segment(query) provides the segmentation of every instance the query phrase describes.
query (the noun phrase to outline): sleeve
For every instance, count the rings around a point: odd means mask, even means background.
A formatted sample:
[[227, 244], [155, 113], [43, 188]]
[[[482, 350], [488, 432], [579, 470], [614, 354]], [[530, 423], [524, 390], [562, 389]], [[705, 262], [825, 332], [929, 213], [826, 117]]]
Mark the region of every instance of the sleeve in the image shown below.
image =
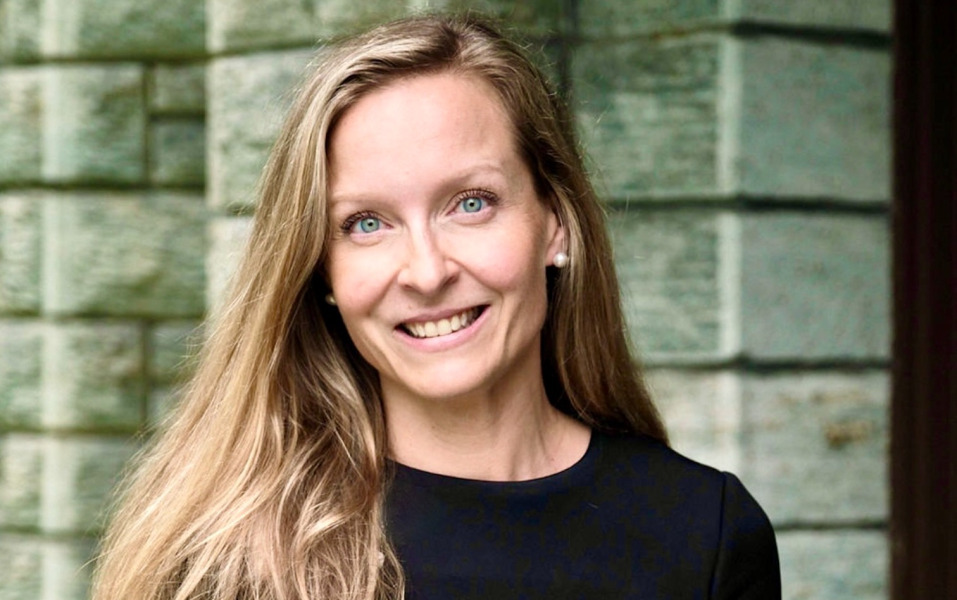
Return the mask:
[[726, 473], [723, 493], [720, 541], [711, 587], [711, 598], [715, 600], [781, 600], [780, 566], [774, 532], [767, 515], [734, 475]]

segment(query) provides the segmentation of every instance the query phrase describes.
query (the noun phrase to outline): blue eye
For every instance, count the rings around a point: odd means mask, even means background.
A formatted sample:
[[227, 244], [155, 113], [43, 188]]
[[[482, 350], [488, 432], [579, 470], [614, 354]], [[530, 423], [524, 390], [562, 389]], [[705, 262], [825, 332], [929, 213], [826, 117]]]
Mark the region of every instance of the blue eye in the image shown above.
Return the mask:
[[483, 198], [475, 196], [470, 196], [460, 201], [459, 205], [464, 213], [477, 213], [485, 207], [486, 202]]
[[380, 219], [373, 217], [363, 217], [354, 225], [363, 233], [372, 233], [380, 229], [381, 225]]

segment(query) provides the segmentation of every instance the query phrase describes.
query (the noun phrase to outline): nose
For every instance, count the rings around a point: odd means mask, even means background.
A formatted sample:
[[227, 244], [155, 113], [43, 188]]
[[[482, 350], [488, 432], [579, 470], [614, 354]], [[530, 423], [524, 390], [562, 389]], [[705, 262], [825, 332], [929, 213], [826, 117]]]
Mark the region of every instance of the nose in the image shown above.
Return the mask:
[[409, 235], [406, 253], [397, 280], [400, 285], [423, 295], [432, 295], [440, 291], [455, 278], [457, 271], [456, 265], [444, 249], [440, 241], [429, 228]]

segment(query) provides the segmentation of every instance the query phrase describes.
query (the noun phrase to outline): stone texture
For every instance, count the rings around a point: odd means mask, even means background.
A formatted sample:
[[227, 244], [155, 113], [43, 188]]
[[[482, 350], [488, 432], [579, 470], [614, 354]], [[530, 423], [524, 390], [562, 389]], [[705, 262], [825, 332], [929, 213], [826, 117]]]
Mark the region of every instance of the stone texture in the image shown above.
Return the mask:
[[880, 371], [842, 373], [801, 372], [746, 376], [743, 384], [742, 407], [746, 436], [743, 441], [741, 477], [775, 523], [820, 523], [879, 521], [887, 518], [888, 376]]
[[582, 139], [603, 175], [599, 180], [612, 198], [741, 193], [762, 197], [843, 199], [879, 203], [889, 199], [890, 57], [885, 50], [765, 36], [738, 38], [697, 35], [626, 40], [617, 43], [585, 42], [576, 48], [572, 63], [572, 75]]
[[845, 531], [805, 532], [778, 533], [778, 543], [782, 564], [782, 581], [785, 600], [884, 600], [888, 597], [887, 570], [889, 550], [885, 533], [878, 531]]
[[215, 60], [210, 68], [209, 81], [208, 161], [209, 175], [209, 202], [214, 208], [237, 210], [254, 206], [258, 179], [292, 98], [291, 89], [299, 81], [304, 68], [312, 57], [312, 51], [294, 51], [233, 57]]
[[888, 201], [890, 194], [890, 55], [887, 51], [834, 44], [819, 44], [768, 36], [748, 39], [741, 43], [740, 62], [740, 92], [738, 147], [735, 153], [736, 189], [750, 195], [777, 197], [822, 197], [874, 202]]
[[43, 542], [44, 557], [43, 579], [44, 597], [60, 600], [88, 600], [93, 565], [92, 560], [95, 554], [95, 545], [92, 540], [81, 539], [69, 540], [50, 539]]
[[0, 431], [11, 428], [36, 428], [40, 426], [42, 409], [42, 378], [44, 337], [45, 331], [43, 323], [31, 321], [0, 320]]
[[592, 42], [579, 45], [572, 58], [572, 83], [577, 105], [577, 117], [584, 145], [600, 171], [597, 181], [598, 189], [614, 199], [642, 196], [664, 197], [701, 193], [713, 193], [717, 184], [716, 163], [718, 127], [716, 109], [719, 81], [719, 39], [710, 35], [697, 35], [679, 38], [622, 42], [614, 44]]
[[160, 427], [164, 422], [172, 413], [181, 396], [181, 390], [177, 388], [162, 385], [151, 390], [149, 399], [148, 416], [148, 423], [150, 427]]
[[668, 429], [672, 447], [689, 458], [720, 469], [737, 473], [740, 467], [741, 405], [741, 388], [740, 375], [730, 371], [700, 371], [658, 368], [649, 370], [646, 375], [647, 382]]
[[810, 360], [855, 358], [882, 359], [889, 355], [889, 234], [885, 216], [814, 214], [774, 212], [749, 214], [743, 218], [741, 248], [741, 335], [743, 352], [756, 358]]
[[645, 0], [641, 3], [630, 0], [604, 0], [600, 2], [588, 1], [580, 2], [578, 7], [581, 32], [587, 37], [620, 36], [686, 30], [690, 28], [713, 25], [722, 22], [753, 21], [778, 25], [824, 27], [838, 27], [889, 31], [891, 18], [891, 0], [846, 0], [839, 2], [828, 0], [803, 0], [799, 2], [789, 2], [778, 0]]
[[343, 35], [343, 34], [368, 28], [379, 23], [408, 15], [414, 7], [422, 2], [415, 0], [366, 0], [362, 2], [357, 2], [350, 0], [312, 0], [312, 9], [315, 21], [314, 26], [320, 37], [326, 38]]
[[146, 117], [142, 66], [133, 64], [94, 65], [63, 65], [47, 68], [44, 74], [43, 151], [43, 177], [54, 182], [95, 182], [128, 183], [141, 181], [145, 175], [145, 144]]
[[47, 247], [44, 262], [44, 311], [53, 314], [70, 314], [163, 317], [187, 317], [201, 314], [204, 308], [203, 295], [205, 280], [203, 269], [205, 211], [202, 197], [194, 194], [166, 192], [145, 193], [61, 194], [46, 198], [44, 209]]
[[143, 57], [147, 58], [193, 56], [203, 53], [205, 44], [205, 16], [204, 3], [193, 0], [43, 0], [43, 31], [42, 46], [43, 52], [47, 57], [122, 58]]
[[39, 67], [7, 68], [0, 69], [0, 159], [0, 183], [13, 183], [34, 182], [40, 180], [42, 167], [43, 95], [43, 69]]
[[94, 534], [102, 527], [108, 500], [126, 463], [137, 449], [134, 443], [125, 438], [49, 438], [45, 440], [41, 510], [41, 528], [45, 533], [68, 534]]
[[187, 186], [201, 186], [205, 180], [205, 123], [203, 119], [192, 118], [166, 119], [154, 122], [151, 126], [150, 179], [153, 183], [164, 185]]
[[0, 61], [9, 60], [14, 61], [36, 59], [40, 53], [40, 7], [41, 3], [36, 0], [4, 0], [0, 5]]
[[170, 63], [157, 65], [150, 73], [150, 111], [155, 114], [187, 114], [200, 115], [205, 113], [205, 84], [206, 70], [205, 63]]
[[731, 18], [745, 18], [751, 20], [784, 24], [867, 29], [886, 32], [890, 30], [892, 0], [844, 0], [837, 2], [830, 0], [803, 0], [799, 2], [783, 2], [779, 0], [723, 0], [732, 13]]
[[[314, 2], [307, 0], [206, 0], [207, 23], [207, 43], [209, 50], [216, 52], [246, 48], [265, 47], [298, 43], [311, 44], [319, 37], [315, 27], [316, 20]], [[335, 6], [345, 2], [333, 2]]]
[[44, 369], [44, 390], [43, 425], [49, 429], [133, 430], [144, 423], [146, 406], [144, 344], [142, 328], [136, 324], [109, 322], [86, 321], [51, 325], [47, 333]]
[[40, 283], [42, 206], [34, 194], [15, 193], [0, 194], [0, 313], [37, 313], [40, 306]]
[[209, 226], [210, 248], [207, 256], [206, 269], [208, 284], [206, 292], [207, 304], [214, 313], [224, 298], [230, 281], [238, 266], [252, 227], [252, 219], [247, 217], [232, 217], [230, 218], [217, 218], [211, 221]]
[[5, 532], [0, 538], [0, 564], [4, 564], [4, 576], [0, 578], [0, 599], [7, 600], [38, 600], [43, 598], [43, 543], [41, 539], [33, 536], [10, 534]]
[[33, 535], [5, 533], [0, 537], [0, 564], [4, 564], [4, 575], [0, 579], [0, 600], [86, 600], [88, 596], [91, 567], [94, 545], [91, 541], [82, 539], [75, 540], [46, 539]]
[[599, 2], [593, 1], [581, 1], [578, 6], [580, 29], [585, 36], [591, 38], [600, 38], [608, 36], [626, 36], [631, 34], [683, 29], [697, 25], [716, 22], [721, 16], [723, 3], [730, 0], [645, 0], [641, 2], [630, 0], [604, 0]]
[[202, 340], [199, 324], [195, 321], [171, 321], [157, 324], [151, 330], [149, 334], [149, 372], [151, 381], [169, 383], [179, 380], [187, 365], [189, 358], [195, 355]]
[[0, 321], [0, 429], [53, 430], [134, 430], [143, 424], [146, 407], [145, 367], [143, 353], [144, 341], [140, 325], [90, 321], [58, 324], [27, 321]]
[[0, 580], [0, 599], [9, 600], [88, 600], [94, 544], [91, 540], [81, 539], [72, 540], [52, 539], [31, 535], [4, 533], [0, 538], [0, 562], [4, 567], [4, 573]]
[[46, 539], [32, 535], [4, 533], [0, 538], [0, 564], [4, 564], [4, 576], [0, 578], [0, 600], [86, 600], [88, 596], [91, 566], [90, 560], [93, 555], [93, 543], [87, 539], [72, 540]]
[[[43, 437], [29, 434], [5, 433], [0, 435], [0, 527], [11, 527], [19, 529], [34, 529], [38, 527], [40, 519], [40, 501], [42, 493]], [[0, 534], [0, 539], [6, 536]]]
[[635, 347], [652, 363], [660, 360], [693, 359], [718, 356], [724, 352], [725, 311], [721, 277], [722, 261], [722, 243], [726, 219], [718, 213], [705, 211], [647, 210], [610, 212], [609, 223], [614, 245], [616, 265], [622, 290], [624, 309]]
[[284, 46], [294, 43], [310, 44], [321, 38], [337, 36], [409, 14], [417, 10], [475, 10], [501, 19], [511, 27], [524, 33], [542, 35], [560, 32], [567, 26], [564, 4], [548, 0], [535, 0], [531, 2], [514, 2], [507, 0], [483, 0], [476, 2], [461, 0], [368, 0], [361, 2], [345, 0], [208, 0], [207, 9], [209, 23], [208, 44], [213, 51]]
[[491, 17], [504, 24], [512, 35], [525, 36], [551, 36], [566, 33], [570, 30], [571, 20], [568, 3], [551, 0], [526, 0], [519, 2], [512, 0], [432, 0], [427, 3], [430, 10], [446, 10], [462, 12], [472, 10]]

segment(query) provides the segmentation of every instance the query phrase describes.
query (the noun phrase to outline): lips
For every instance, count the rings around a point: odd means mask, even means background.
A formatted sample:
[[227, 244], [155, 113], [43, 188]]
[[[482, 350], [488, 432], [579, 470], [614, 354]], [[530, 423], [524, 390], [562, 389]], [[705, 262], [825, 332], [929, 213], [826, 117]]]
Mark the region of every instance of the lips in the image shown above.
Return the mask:
[[432, 321], [405, 322], [399, 326], [402, 330], [413, 337], [420, 339], [438, 337], [450, 334], [465, 328], [475, 321], [485, 308], [481, 306], [465, 310], [450, 317]]

